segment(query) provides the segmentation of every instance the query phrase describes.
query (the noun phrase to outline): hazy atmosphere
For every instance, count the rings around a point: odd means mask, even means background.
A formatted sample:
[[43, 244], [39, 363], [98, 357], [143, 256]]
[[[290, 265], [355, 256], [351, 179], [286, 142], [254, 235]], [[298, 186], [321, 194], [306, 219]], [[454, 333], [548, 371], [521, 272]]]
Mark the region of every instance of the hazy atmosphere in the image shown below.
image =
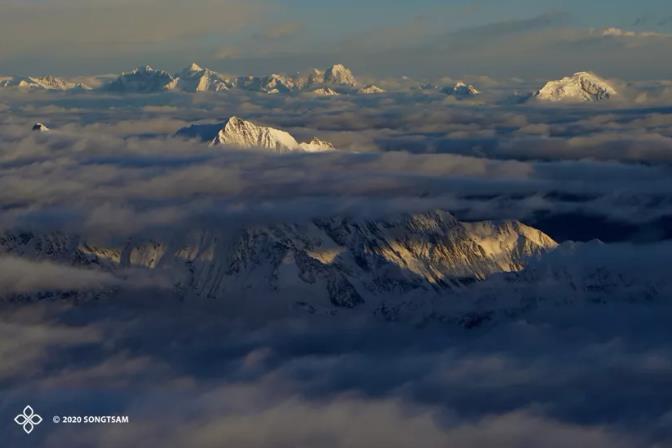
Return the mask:
[[0, 443], [1, 447], [108, 448], [143, 446], [268, 448], [453, 447], [457, 448], [672, 447], [672, 278], [672, 10], [665, 1], [419, 1], [346, 0], [333, 5], [315, 1], [159, 0], [0, 0], [0, 317]]
[[[564, 71], [577, 71], [587, 66], [606, 75], [631, 79], [660, 79], [671, 75], [667, 60], [672, 47], [672, 13], [666, 0], [625, 1], [533, 0], [420, 0], [412, 2], [397, 0], [342, 1], [337, 6], [308, 0], [194, 0], [187, 2], [170, 0], [3, 0], [0, 21], [0, 72], [23, 75], [45, 73], [66, 75], [116, 72], [145, 64], [156, 64], [174, 71], [194, 59], [219, 71], [238, 74], [265, 74], [275, 71], [293, 72], [340, 61], [367, 75], [443, 76], [492, 75], [511, 77], [548, 77]], [[603, 33], [612, 27], [620, 32]]]

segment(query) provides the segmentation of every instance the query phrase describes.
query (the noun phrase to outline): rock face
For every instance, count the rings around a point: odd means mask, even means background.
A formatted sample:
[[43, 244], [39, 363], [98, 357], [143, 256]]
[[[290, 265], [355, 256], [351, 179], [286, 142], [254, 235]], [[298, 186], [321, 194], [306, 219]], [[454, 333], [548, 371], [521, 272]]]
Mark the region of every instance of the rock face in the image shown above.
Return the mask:
[[[237, 89], [269, 94], [308, 92], [323, 96], [330, 96], [342, 93], [338, 90], [353, 92], [358, 83], [351, 70], [340, 63], [323, 70], [315, 69], [305, 74], [288, 75], [275, 73], [267, 76], [251, 76], [229, 77], [194, 63], [179, 72], [174, 74], [145, 65], [129, 72], [124, 72], [115, 79], [99, 87], [104, 90], [121, 93], [152, 93], [166, 91], [201, 92], [222, 92]], [[0, 77], [0, 87], [10, 87], [14, 86], [24, 89], [67, 90], [92, 90], [90, 86], [80, 82], [75, 82], [52, 76], [30, 77], [18, 80], [12, 77]], [[94, 84], [98, 89], [99, 81]]]
[[452, 86], [453, 87], [448, 87], [443, 90], [445, 94], [451, 95], [459, 99], [463, 99], [472, 98], [478, 96], [481, 92], [474, 86], [461, 81]]
[[84, 266], [113, 273], [132, 268], [169, 274], [177, 291], [186, 298], [263, 297], [267, 300], [286, 300], [312, 309], [369, 307], [372, 311], [390, 298], [420, 292], [458, 291], [470, 284], [498, 273], [521, 271], [531, 258], [556, 248], [556, 242], [541, 232], [515, 221], [462, 223], [446, 212], [437, 210], [425, 213], [407, 214], [385, 219], [325, 218], [299, 224], [276, 224], [269, 226], [249, 226], [233, 231], [199, 230], [154, 240], [137, 240], [116, 246], [106, 246], [85, 241], [78, 237], [59, 234], [40, 235], [29, 233], [7, 232], [0, 235], [0, 254], [57, 262], [75, 266]]
[[229, 146], [241, 149], [257, 148], [277, 152], [321, 152], [334, 150], [334, 146], [330, 143], [314, 137], [311, 141], [299, 143], [292, 135], [285, 131], [269, 127], [258, 125], [250, 121], [243, 120], [235, 116], [228, 119], [227, 123], [219, 124], [193, 125], [179, 130], [176, 135], [187, 138], [198, 138], [204, 141], [209, 141], [211, 146]]
[[356, 87], [358, 83], [351, 70], [343, 65], [341, 64], [335, 64], [327, 69], [324, 73], [323, 80], [323, 84], [338, 85], [352, 87]]
[[176, 89], [178, 85], [178, 81], [170, 74], [162, 70], [156, 70], [148, 65], [120, 75], [120, 77], [102, 87], [109, 91], [134, 93], [132, 92], [145, 93], [150, 93]]
[[221, 92], [229, 90], [235, 86], [235, 82], [226, 78], [220, 74], [207, 68], [203, 68], [196, 63], [192, 63], [191, 65], [175, 75], [176, 81], [176, 89], [188, 92]]
[[236, 87], [246, 90], [260, 92], [270, 94], [288, 93], [297, 89], [294, 78], [288, 76], [276, 74], [263, 77], [247, 76], [249, 77], [240, 77], [235, 80]]
[[318, 69], [314, 69], [305, 74], [301, 74], [294, 76], [275, 74], [264, 77], [242, 77], [236, 79], [236, 86], [242, 89], [256, 91], [273, 94], [295, 92], [311, 92], [317, 95], [326, 96], [332, 96], [339, 93], [338, 89], [350, 90], [356, 88], [358, 83], [351, 70], [340, 64], [336, 64], [323, 71]]
[[537, 100], [547, 102], [596, 102], [608, 100], [618, 95], [618, 93], [610, 84], [593, 73], [587, 72], [578, 72], [571, 76], [555, 81], [551, 81], [545, 84], [534, 96]]
[[47, 132], [51, 130], [47, 127], [47, 126], [42, 123], [38, 122], [39, 123], [35, 123], [32, 128], [32, 131], [37, 132]]
[[32, 76], [23, 78], [5, 77], [0, 77], [0, 88], [12, 87], [22, 90], [39, 90], [60, 91], [83, 90], [92, 90], [92, 87], [84, 83], [66, 79], [50, 75], [46, 76]]
[[539, 308], [555, 309], [570, 305], [642, 303], [652, 303], [659, 300], [667, 301], [672, 294], [672, 281], [666, 268], [672, 261], [669, 243], [639, 247], [634, 252], [615, 245], [607, 245], [597, 241], [586, 243], [564, 243], [548, 254], [531, 260], [523, 271], [495, 275], [461, 292], [456, 301], [461, 301], [469, 312], [463, 315], [462, 323], [470, 327], [493, 321], [511, 319]]
[[453, 322], [468, 328], [517, 317], [546, 305], [549, 312], [569, 303], [650, 302], [672, 296], [672, 283], [667, 268], [671, 261], [671, 244], [639, 247], [633, 261], [633, 250], [618, 245], [566, 243], [560, 246], [542, 232], [515, 221], [460, 222], [447, 212], [439, 210], [376, 219], [331, 217], [295, 224], [249, 225], [236, 227], [195, 229], [104, 244], [73, 235], [57, 233], [40, 234], [10, 229], [0, 232], [0, 257], [49, 262], [100, 273], [119, 281], [91, 289], [43, 290], [18, 296], [0, 290], [0, 300], [74, 299], [85, 300], [113, 297], [129, 275], [142, 279], [147, 288], [157, 279], [163, 279], [160, 286], [185, 300], [217, 299], [228, 309], [251, 303], [253, 312], [265, 313], [272, 308], [330, 315], [351, 310], [393, 321], [432, 322]]
[[20, 89], [62, 90], [63, 91], [68, 90], [91, 90], [91, 88], [85, 84], [67, 80], [53, 76], [45, 76], [43, 77], [30, 77], [20, 80], [17, 85]]
[[303, 150], [307, 152], [321, 152], [333, 150], [335, 149], [334, 145], [331, 143], [320, 139], [315, 137], [308, 142], [303, 142], [298, 145]]
[[276, 151], [290, 151], [298, 148], [299, 144], [289, 133], [274, 128], [259, 126], [249, 121], [242, 120], [237, 117], [231, 117], [212, 142], [212, 145], [224, 145], [233, 146], [239, 148], [261, 148]]
[[318, 88], [310, 92], [311, 95], [322, 97], [338, 96], [340, 94], [339, 93], [332, 89], [327, 87], [321, 87], [323, 88]]

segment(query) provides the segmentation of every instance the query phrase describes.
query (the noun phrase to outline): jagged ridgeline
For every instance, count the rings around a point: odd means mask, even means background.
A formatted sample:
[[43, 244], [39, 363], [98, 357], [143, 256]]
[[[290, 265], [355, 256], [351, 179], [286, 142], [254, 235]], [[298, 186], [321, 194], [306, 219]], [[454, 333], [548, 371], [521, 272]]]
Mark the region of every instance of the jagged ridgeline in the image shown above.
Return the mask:
[[197, 139], [208, 143], [213, 147], [231, 147], [241, 149], [256, 148], [276, 152], [327, 152], [335, 149], [333, 144], [315, 137], [308, 141], [300, 143], [288, 132], [247, 121], [234, 116], [229, 118], [225, 123], [205, 124], [195, 124], [179, 130], [176, 136], [188, 139]]
[[200, 230], [168, 237], [136, 239], [121, 245], [101, 244], [81, 236], [56, 233], [40, 234], [21, 232], [5, 232], [0, 238], [0, 251], [4, 254], [43, 260], [105, 272], [122, 277], [128, 268], [169, 274], [176, 293], [186, 299], [227, 299], [257, 295], [271, 300], [275, 297], [292, 297], [291, 301], [304, 303], [316, 309], [322, 307], [354, 308], [389, 297], [419, 292], [439, 292], [460, 289], [498, 273], [519, 271], [525, 267], [529, 259], [555, 248], [557, 244], [542, 232], [516, 221], [462, 223], [446, 212], [438, 210], [426, 213], [406, 214], [384, 219], [330, 217], [297, 224], [279, 224], [268, 226], [246, 226], [234, 231]]
[[374, 84], [361, 85], [350, 69], [341, 64], [335, 64], [323, 70], [313, 69], [305, 73], [291, 74], [272, 74], [264, 76], [229, 76], [193, 63], [175, 74], [148, 65], [139, 67], [129, 72], [124, 72], [110, 80], [105, 77], [92, 76], [69, 79], [54, 76], [0, 77], [0, 87], [13, 87], [22, 90], [50, 90], [54, 91], [95, 90], [120, 93], [150, 93], [170, 91], [193, 92], [224, 92], [235, 89], [271, 94], [301, 92], [317, 96], [336, 96], [342, 93], [377, 94], [385, 91]]
[[[188, 67], [175, 74], [145, 66], [123, 74], [101, 87], [105, 90], [119, 92], [148, 92], [171, 91], [200, 92], [220, 92], [237, 89], [273, 94], [295, 92], [307, 92], [337, 95], [341, 91], [348, 92], [357, 91], [359, 84], [351, 70], [339, 63], [324, 70], [314, 69], [307, 73], [295, 75], [273, 74], [265, 76], [227, 76], [194, 63]], [[371, 85], [361, 93], [379, 93]]]
[[[110, 76], [82, 76], [71, 78], [64, 78], [51, 75], [22, 77], [0, 76], [0, 88], [14, 88], [25, 91], [39, 90], [84, 92], [97, 91], [117, 93], [150, 93], [173, 92], [199, 93], [204, 92], [223, 93], [235, 90], [268, 94], [298, 94], [310, 97], [336, 97], [344, 94], [367, 95], [383, 94], [385, 90], [374, 84], [364, 84], [355, 77], [351, 69], [341, 64], [335, 64], [324, 69], [312, 69], [302, 73], [288, 74], [273, 73], [265, 76], [231, 76], [194, 63], [179, 71], [172, 73], [146, 65], [110, 78]], [[612, 83], [590, 71], [581, 71], [557, 80], [548, 81], [537, 90], [530, 91], [523, 100], [553, 103], [596, 103], [623, 97]], [[459, 81], [453, 84], [441, 86], [423, 82], [412, 83], [409, 92], [420, 91], [428, 93], [439, 92], [460, 100], [473, 99], [483, 94], [477, 87], [464, 81]]]

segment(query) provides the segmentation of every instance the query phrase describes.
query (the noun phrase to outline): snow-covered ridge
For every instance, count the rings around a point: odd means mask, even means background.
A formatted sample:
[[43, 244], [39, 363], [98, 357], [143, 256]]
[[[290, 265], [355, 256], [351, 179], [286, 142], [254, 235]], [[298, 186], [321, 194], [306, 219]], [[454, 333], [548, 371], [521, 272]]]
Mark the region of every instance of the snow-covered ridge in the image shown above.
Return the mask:
[[332, 89], [327, 87], [322, 87], [314, 90], [310, 92], [310, 94], [315, 96], [324, 97], [336, 96], [340, 95], [339, 93]]
[[358, 93], [365, 95], [371, 95], [385, 93], [385, 90], [373, 84], [370, 84], [363, 87], [358, 90]]
[[0, 87], [6, 88], [9, 87], [14, 87], [23, 90], [42, 90], [59, 91], [82, 90], [92, 90], [92, 87], [85, 83], [49, 75], [45, 76], [31, 76], [24, 78], [4, 77], [0, 77]]
[[122, 73], [118, 78], [102, 87], [105, 90], [116, 92], [139, 92], [143, 93], [170, 90], [175, 90], [177, 86], [176, 78], [166, 71], [161, 70], [157, 70], [148, 65], [139, 67], [132, 71]]
[[424, 213], [406, 214], [379, 219], [332, 217], [296, 224], [253, 225], [236, 230], [194, 230], [187, 234], [179, 232], [171, 237], [137, 239], [117, 246], [100, 245], [73, 235], [11, 232], [0, 233], [0, 253], [102, 270], [113, 273], [130, 267], [169, 273], [177, 291], [185, 297], [222, 299], [247, 296], [257, 292], [267, 299], [283, 300], [283, 294], [295, 301], [308, 302], [309, 307], [331, 307], [352, 308], [368, 305], [372, 309], [391, 297], [422, 291], [460, 290], [472, 283], [497, 273], [521, 271], [531, 258], [556, 248], [556, 242], [541, 232], [515, 221], [461, 223], [447, 212], [437, 210]]
[[309, 152], [322, 152], [331, 150], [335, 149], [334, 145], [327, 141], [322, 140], [314, 136], [309, 142], [305, 142], [299, 143], [299, 147], [304, 151]]
[[20, 80], [17, 85], [20, 89], [33, 89], [56, 90], [72, 90], [76, 89], [85, 90], [91, 90], [91, 87], [82, 83], [71, 81], [65, 79], [52, 76], [46, 76], [42, 77], [30, 77]]
[[464, 99], [473, 97], [477, 96], [481, 93], [474, 85], [468, 84], [462, 81], [458, 81], [454, 86], [444, 88], [443, 92], [447, 94], [455, 97], [459, 99]]
[[321, 152], [333, 150], [335, 145], [314, 136], [310, 141], [300, 143], [288, 132], [270, 127], [264, 126], [232, 116], [225, 123], [205, 124], [195, 124], [181, 129], [175, 134], [179, 137], [190, 139], [198, 139], [205, 142], [209, 142], [211, 146], [228, 146], [245, 149], [252, 148], [264, 149], [276, 152], [291, 152], [295, 151], [312, 152]]
[[508, 319], [543, 306], [559, 307], [573, 304], [604, 303], [644, 303], [668, 299], [672, 293], [672, 281], [666, 268], [671, 262], [669, 242], [635, 248], [617, 244], [606, 245], [598, 240], [586, 243], [565, 242], [547, 255], [532, 259], [523, 271], [494, 275], [462, 293], [460, 299], [472, 309], [470, 323]]
[[[139, 236], [125, 242], [105, 243], [61, 233], [35, 233], [17, 230], [0, 231], [0, 256], [53, 263], [111, 275], [121, 288], [129, 272], [149, 286], [155, 280], [185, 300], [213, 299], [233, 308], [240, 300], [259, 300], [261, 313], [273, 308], [290, 309], [334, 315], [344, 309], [356, 309], [358, 313], [372, 313], [388, 320], [422, 322], [431, 321], [454, 322], [471, 329], [489, 322], [514, 318], [544, 305], [554, 307], [575, 303], [647, 302], [671, 297], [672, 281], [665, 267], [670, 264], [670, 245], [665, 243], [636, 248], [597, 242], [557, 244], [542, 232], [516, 221], [460, 222], [445, 210], [377, 218], [330, 217], [297, 223], [199, 228], [167, 234]], [[101, 285], [93, 290], [40, 291], [19, 297], [0, 290], [0, 300], [28, 300], [68, 298], [83, 299], [113, 296], [116, 289]]]
[[550, 81], [543, 86], [534, 96], [538, 101], [557, 102], [597, 102], [610, 99], [618, 95], [616, 89], [603, 79], [593, 73], [587, 72], [578, 72], [573, 75], [554, 81]]
[[192, 64], [173, 77], [177, 80], [174, 84], [175, 89], [190, 92], [218, 92], [227, 91], [235, 87], [235, 83], [222, 75], [212, 70], [203, 67], [193, 62]]
[[[265, 76], [227, 76], [193, 62], [187, 67], [175, 74], [146, 65], [139, 67], [129, 72], [125, 72], [98, 87], [103, 90], [122, 93], [151, 93], [167, 91], [198, 92], [223, 92], [236, 89], [272, 94], [300, 92], [310, 92], [322, 96], [333, 96], [343, 93], [356, 93], [359, 83], [350, 69], [341, 64], [335, 64], [323, 70], [313, 69], [305, 73], [293, 74], [272, 74]], [[87, 84], [53, 76], [19, 78], [9, 77], [0, 77], [0, 87], [16, 87], [22, 89], [59, 90], [72, 90], [76, 89], [87, 90], [97, 88], [100, 81], [91, 86]]]
[[123, 92], [150, 92], [173, 91], [196, 92], [220, 92], [237, 89], [273, 94], [307, 91], [332, 95], [341, 93], [334, 89], [343, 89], [349, 92], [357, 87], [358, 83], [351, 70], [339, 63], [324, 70], [314, 69], [308, 73], [295, 75], [273, 74], [266, 76], [246, 76], [232, 77], [224, 75], [194, 63], [179, 72], [174, 74], [147, 66], [137, 68], [131, 72], [125, 73], [103, 87], [107, 90]]
[[320, 81], [324, 84], [341, 85], [352, 87], [357, 87], [358, 82], [350, 69], [341, 64], [335, 64], [327, 69]]
[[246, 149], [249, 148], [259, 148], [279, 152], [303, 151], [308, 152], [321, 152], [335, 149], [333, 145], [316, 138], [306, 143], [300, 143], [288, 132], [269, 127], [261, 126], [250, 121], [246, 121], [234, 116], [230, 118], [212, 141], [210, 145], [215, 146], [223, 145]]

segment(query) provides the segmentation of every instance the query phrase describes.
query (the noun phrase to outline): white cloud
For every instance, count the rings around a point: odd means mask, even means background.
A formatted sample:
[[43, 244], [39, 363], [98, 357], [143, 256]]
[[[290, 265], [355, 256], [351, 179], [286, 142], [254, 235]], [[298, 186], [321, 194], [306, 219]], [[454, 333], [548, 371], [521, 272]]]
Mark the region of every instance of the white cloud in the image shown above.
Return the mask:
[[60, 265], [52, 262], [42, 261], [38, 262], [11, 256], [0, 256], [0, 290], [4, 296], [10, 295], [53, 290], [67, 291], [85, 289], [98, 289], [102, 287], [114, 285], [119, 282], [110, 275], [105, 273], [91, 270], [75, 268], [67, 265]]
[[617, 37], [640, 38], [659, 38], [672, 37], [672, 36], [666, 34], [655, 32], [649, 32], [627, 31], [620, 28], [614, 27], [610, 27], [604, 29], [599, 32], [604, 37], [612, 37], [619, 38]]

